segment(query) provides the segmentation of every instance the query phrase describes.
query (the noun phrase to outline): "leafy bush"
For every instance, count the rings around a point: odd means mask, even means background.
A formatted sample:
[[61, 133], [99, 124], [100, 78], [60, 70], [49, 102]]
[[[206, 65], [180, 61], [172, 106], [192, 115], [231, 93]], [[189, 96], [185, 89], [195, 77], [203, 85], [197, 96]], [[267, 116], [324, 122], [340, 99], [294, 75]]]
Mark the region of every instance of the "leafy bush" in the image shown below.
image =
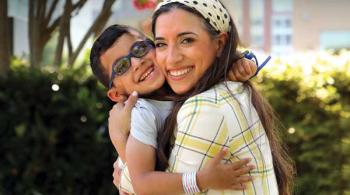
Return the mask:
[[75, 72], [60, 74], [50, 73], [21, 67], [14, 70], [8, 75], [8, 79], [0, 81], [0, 107], [1, 111], [0, 118], [0, 147], [2, 156], [0, 160], [0, 194], [111, 194], [115, 192], [112, 182], [112, 165], [115, 159], [115, 155], [107, 134], [105, 122], [110, 105], [103, 91], [94, 78], [84, 78], [81, 73]]
[[[107, 112], [111, 106], [105, 95], [104, 91], [94, 78], [85, 76], [84, 70], [56, 73], [50, 73], [46, 71], [31, 70], [22, 66], [15, 66], [6, 80], [0, 80], [0, 151], [2, 155], [0, 159], [0, 194], [110, 194], [117, 193], [112, 183], [112, 164], [116, 156], [106, 131], [106, 124]], [[269, 64], [254, 82], [263, 92], [275, 109], [285, 127], [285, 138], [297, 167], [296, 194], [350, 194], [350, 52], [344, 52], [337, 55], [331, 55], [327, 53], [294, 56], [290, 59], [277, 59]]]
[[338, 55], [330, 55], [329, 53], [311, 54], [304, 54], [301, 56], [293, 56], [289, 59], [276, 59], [258, 78], [259, 86], [263, 91], [265, 96], [274, 107], [286, 129], [286, 139], [292, 156], [296, 163], [297, 171], [296, 190], [296, 194], [339, 194], [350, 193], [350, 52], [343, 52]]

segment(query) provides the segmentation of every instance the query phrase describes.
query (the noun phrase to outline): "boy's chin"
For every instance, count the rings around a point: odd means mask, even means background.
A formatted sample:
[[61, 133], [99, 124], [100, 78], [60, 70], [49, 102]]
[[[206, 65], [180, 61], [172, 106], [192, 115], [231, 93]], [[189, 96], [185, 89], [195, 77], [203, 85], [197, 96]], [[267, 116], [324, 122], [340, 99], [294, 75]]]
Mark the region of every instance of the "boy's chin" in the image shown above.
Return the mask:
[[150, 99], [150, 98], [154, 97], [155, 93], [156, 92], [150, 92], [148, 93], [138, 94], [138, 97], [141, 98], [146, 98]]

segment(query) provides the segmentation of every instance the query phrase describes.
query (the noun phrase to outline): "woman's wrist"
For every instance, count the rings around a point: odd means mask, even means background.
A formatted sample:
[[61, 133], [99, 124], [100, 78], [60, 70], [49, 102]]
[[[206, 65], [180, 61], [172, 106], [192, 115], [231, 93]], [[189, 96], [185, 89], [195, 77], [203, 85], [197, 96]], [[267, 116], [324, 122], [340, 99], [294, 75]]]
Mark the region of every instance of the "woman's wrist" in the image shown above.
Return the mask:
[[209, 187], [209, 181], [207, 176], [207, 172], [206, 174], [205, 170], [201, 170], [197, 172], [196, 176], [197, 184], [201, 192], [207, 191]]
[[189, 173], [183, 173], [182, 175], [182, 179], [183, 189], [186, 195], [187, 194], [196, 194], [201, 192], [201, 191], [198, 186], [197, 181], [197, 172], [191, 172]]

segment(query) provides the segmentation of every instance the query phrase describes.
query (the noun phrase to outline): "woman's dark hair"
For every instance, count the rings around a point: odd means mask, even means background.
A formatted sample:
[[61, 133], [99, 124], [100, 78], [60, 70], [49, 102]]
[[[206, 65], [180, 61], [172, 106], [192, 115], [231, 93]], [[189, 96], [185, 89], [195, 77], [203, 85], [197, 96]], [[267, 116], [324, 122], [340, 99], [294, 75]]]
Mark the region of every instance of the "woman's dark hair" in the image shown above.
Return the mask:
[[[227, 80], [227, 75], [233, 63], [239, 59], [237, 48], [239, 41], [239, 37], [235, 26], [231, 17], [229, 37], [225, 45], [221, 56], [215, 60], [212, 66], [210, 66], [191, 91], [183, 95], [175, 101], [174, 108], [167, 118], [162, 130], [158, 132], [157, 140], [158, 142], [156, 169], [163, 171], [169, 166], [168, 161], [170, 153], [175, 141], [174, 132], [177, 123], [176, 118], [181, 107], [188, 98], [203, 92], [211, 88], [215, 85], [222, 81]], [[264, 99], [249, 81], [248, 81], [243, 84], [249, 88], [252, 93], [252, 102], [257, 112], [267, 134], [272, 152], [273, 162], [278, 184], [280, 194], [289, 195], [292, 193], [292, 188], [294, 173], [294, 167], [290, 158], [283, 147], [279, 136], [279, 132], [274, 122], [276, 119], [272, 107]], [[219, 34], [203, 17], [198, 11], [180, 3], [171, 3], [163, 6], [154, 13], [152, 23], [152, 31], [155, 36], [156, 21], [161, 14], [169, 12], [174, 9], [181, 9], [198, 16], [203, 22], [207, 30], [211, 37], [217, 37]]]
[[115, 24], [117, 25], [112, 25], [105, 29], [95, 41], [91, 49], [90, 56], [90, 65], [92, 69], [93, 73], [97, 78], [104, 86], [108, 88], [109, 80], [110, 75], [108, 75], [107, 70], [105, 70], [101, 63], [100, 58], [101, 55], [107, 50], [112, 47], [113, 44], [123, 35], [130, 32], [130, 27], [122, 25], [119, 25]]

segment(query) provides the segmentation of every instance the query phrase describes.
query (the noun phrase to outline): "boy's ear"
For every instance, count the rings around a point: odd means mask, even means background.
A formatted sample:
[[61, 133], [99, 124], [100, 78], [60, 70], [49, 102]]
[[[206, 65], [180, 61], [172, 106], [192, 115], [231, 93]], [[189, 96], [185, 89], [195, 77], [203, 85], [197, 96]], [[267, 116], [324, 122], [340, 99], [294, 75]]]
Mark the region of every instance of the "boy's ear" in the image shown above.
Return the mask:
[[117, 91], [115, 87], [113, 87], [107, 91], [107, 95], [110, 100], [114, 102], [124, 102], [126, 101], [128, 97], [124, 94], [121, 93]]
[[226, 43], [228, 39], [228, 34], [227, 32], [223, 32], [219, 34], [218, 37], [217, 43], [218, 45], [217, 57], [220, 57], [222, 53]]

